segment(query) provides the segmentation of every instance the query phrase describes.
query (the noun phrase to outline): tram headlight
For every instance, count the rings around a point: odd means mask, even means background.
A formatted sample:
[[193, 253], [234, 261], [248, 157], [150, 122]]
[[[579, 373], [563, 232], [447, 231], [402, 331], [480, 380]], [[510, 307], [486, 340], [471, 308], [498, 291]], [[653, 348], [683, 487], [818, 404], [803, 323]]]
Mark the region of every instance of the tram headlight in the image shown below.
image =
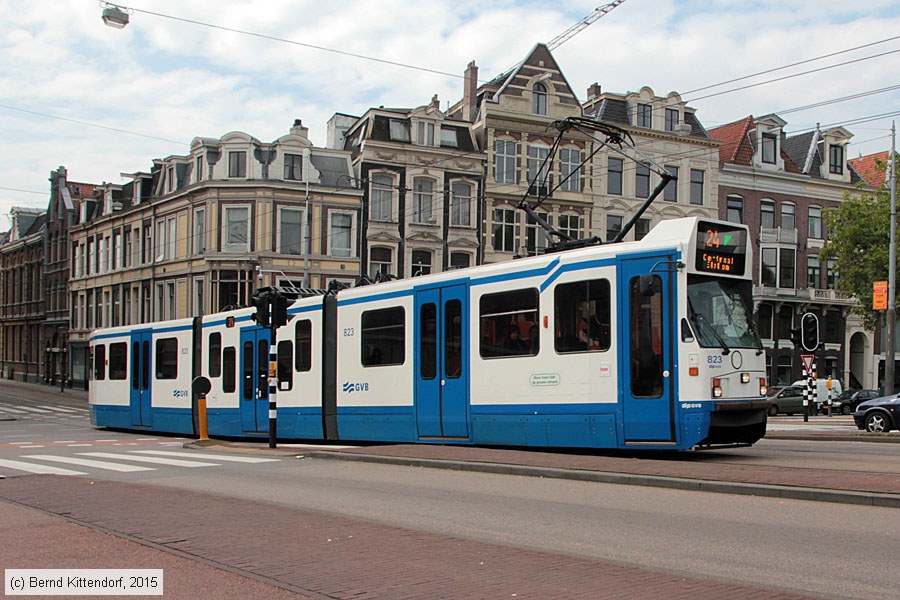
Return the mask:
[[718, 378], [713, 378], [712, 383], [712, 394], [714, 398], [721, 398], [723, 395], [721, 384], [721, 380]]
[[764, 378], [759, 378], [759, 390], [760, 396], [766, 396], [767, 394], [768, 389], [766, 383], [766, 379]]
[[750, 382], [750, 374], [745, 372], [741, 374], [741, 383], [746, 384]]

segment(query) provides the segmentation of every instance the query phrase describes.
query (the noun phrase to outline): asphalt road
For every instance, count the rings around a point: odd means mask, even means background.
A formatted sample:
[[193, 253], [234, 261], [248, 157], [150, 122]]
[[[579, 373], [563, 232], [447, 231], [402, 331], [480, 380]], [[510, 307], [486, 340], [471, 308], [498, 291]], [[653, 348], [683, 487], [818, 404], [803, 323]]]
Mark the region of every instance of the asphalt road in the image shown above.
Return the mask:
[[[43, 409], [0, 424], [0, 459], [79, 471], [93, 478], [136, 481], [179, 489], [207, 492], [486, 542], [592, 558], [676, 573], [810, 592], [831, 598], [894, 598], [898, 565], [896, 531], [900, 530], [900, 510], [572, 481], [282, 457], [275, 458], [181, 449], [181, 439], [90, 429], [78, 402], [66, 399], [53, 403], [37, 394], [14, 393], [0, 385], [0, 412], [16, 395], [13, 406]], [[897, 445], [842, 442], [763, 441], [753, 448], [706, 453], [686, 460], [723, 461], [738, 464], [783, 464], [799, 468], [826, 465], [848, 471], [863, 465], [896, 474], [898, 467]], [[24, 472], [0, 465], [0, 475], [22, 476]], [[129, 470], [110, 470], [97, 465], [125, 465]], [[233, 462], [235, 457], [257, 458], [259, 462]], [[171, 460], [203, 464], [198, 466], [164, 462]], [[77, 412], [53, 411], [54, 406]]]

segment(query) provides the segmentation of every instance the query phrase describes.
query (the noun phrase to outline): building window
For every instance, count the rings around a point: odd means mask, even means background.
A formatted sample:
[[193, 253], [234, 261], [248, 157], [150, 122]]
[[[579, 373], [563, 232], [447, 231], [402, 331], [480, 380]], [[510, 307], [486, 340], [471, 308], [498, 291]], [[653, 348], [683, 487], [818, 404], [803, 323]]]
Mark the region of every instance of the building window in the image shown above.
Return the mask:
[[406, 142], [410, 142], [410, 129], [409, 122], [400, 120], [390, 119], [390, 139], [393, 141]]
[[635, 196], [639, 198], [645, 198], [649, 197], [650, 189], [650, 169], [648, 165], [643, 163], [637, 163], [635, 171]]
[[434, 146], [434, 134], [435, 126], [433, 123], [419, 122], [417, 124], [417, 145]]
[[432, 254], [430, 251], [420, 250], [412, 250], [412, 276], [429, 275], [432, 271]]
[[369, 276], [374, 279], [379, 273], [388, 274], [392, 274], [393, 268], [393, 249], [384, 247], [374, 247], [370, 249], [369, 270]]
[[635, 240], [639, 241], [645, 237], [649, 233], [650, 229], [650, 219], [643, 218], [639, 218], [635, 224]]
[[284, 154], [284, 180], [302, 180], [302, 155], [290, 154]]
[[678, 182], [677, 180], [679, 169], [677, 166], [666, 165], [665, 168], [669, 173], [675, 177], [675, 179], [669, 181], [664, 189], [664, 201], [677, 202], [677, 186]]
[[733, 195], [729, 195], [726, 200], [726, 220], [735, 223], [743, 224], [743, 199], [741, 196]]
[[392, 221], [392, 201], [393, 179], [390, 175], [377, 174], [372, 176], [371, 180], [370, 219], [377, 221]]
[[496, 182], [501, 183], [515, 183], [516, 179], [516, 166], [517, 142], [510, 140], [503, 140], [497, 139], [495, 143], [494, 170], [494, 177]]
[[782, 355], [778, 357], [776, 380], [775, 385], [789, 385], [792, 380], [792, 357], [788, 355]]
[[450, 226], [470, 227], [471, 222], [471, 210], [472, 186], [462, 182], [454, 182], [451, 186], [450, 211]]
[[609, 242], [613, 240], [621, 232], [623, 223], [623, 217], [616, 215], [608, 215], [607, 220], [606, 241]]
[[762, 339], [772, 339], [772, 322], [773, 314], [772, 305], [764, 303], [759, 305], [759, 309], [757, 315], [757, 324], [759, 334]]
[[763, 248], [761, 252], [761, 265], [762, 269], [760, 278], [762, 286], [773, 287], [777, 287], [777, 248]]
[[493, 214], [493, 246], [496, 251], [509, 252], [514, 252], [515, 240], [515, 211], [508, 209], [494, 209]]
[[440, 131], [440, 139], [442, 147], [447, 147], [456, 148], [459, 146], [458, 137], [458, 129], [453, 127], [442, 127]]
[[548, 183], [549, 173], [549, 163], [548, 158], [549, 152], [549, 148], [530, 145], [528, 148], [528, 161], [527, 165], [529, 188], [529, 194], [545, 196], [549, 193]]
[[413, 207], [412, 222], [417, 223], [433, 223], [434, 221], [432, 214], [433, 198], [433, 181], [425, 178], [415, 178], [413, 184], [414, 195], [413, 196]]
[[650, 104], [644, 104], [642, 103], [637, 105], [637, 127], [652, 128], [652, 108]]
[[623, 159], [610, 157], [608, 159], [608, 178], [607, 193], [614, 195], [622, 195], [622, 183]]
[[246, 152], [242, 151], [237, 151], [233, 152], [229, 152], [229, 177], [246, 177]]
[[[543, 227], [534, 222], [529, 217], [526, 232], [526, 247], [527, 255], [532, 256], [544, 253], [549, 243], [549, 237]], [[536, 214], [545, 221], [549, 223], [549, 214], [540, 212]]]
[[807, 262], [807, 287], [810, 289], [819, 289], [821, 286], [821, 274], [820, 263], [818, 257], [809, 256]]
[[788, 202], [783, 202], [781, 205], [781, 229], [795, 229], [795, 204]]
[[763, 163], [774, 164], [776, 163], [777, 138], [776, 135], [768, 133], [762, 133], [762, 144], [761, 151]]
[[760, 211], [760, 227], [766, 229], [771, 229], [775, 228], [775, 204], [773, 200], [761, 200]]
[[581, 150], [574, 148], [562, 148], [560, 152], [561, 186], [563, 190], [576, 192], [581, 191], [580, 171], [581, 157]]
[[822, 224], [822, 211], [821, 207], [815, 206], [810, 206], [808, 213], [808, 238], [821, 239], [823, 238]]
[[283, 254], [298, 255], [303, 254], [304, 250], [303, 237], [303, 226], [304, 214], [303, 210], [288, 208], [279, 208], [278, 216], [277, 245], [279, 253]]
[[205, 250], [205, 209], [200, 208], [194, 211], [194, 225], [193, 242], [194, 254], [202, 254]]
[[579, 215], [563, 214], [559, 216], [559, 229], [561, 233], [563, 233], [576, 240], [581, 238], [581, 218]]
[[674, 132], [676, 127], [679, 123], [679, 111], [676, 109], [667, 108], [665, 111], [665, 130], [670, 132]]
[[366, 311], [361, 314], [361, 362], [365, 367], [395, 365], [403, 364], [405, 360], [405, 312], [403, 306], [383, 309]]
[[195, 163], [195, 182], [201, 182], [203, 179], [203, 156], [197, 156]]
[[836, 266], [836, 262], [833, 260], [827, 260], [826, 263], [826, 288], [832, 290], [837, 288], [838, 272]]
[[829, 172], [833, 174], [843, 174], [844, 152], [843, 146], [839, 145], [830, 145], [829, 150]]
[[223, 218], [224, 230], [222, 249], [223, 252], [236, 253], [245, 253], [250, 251], [249, 239], [250, 223], [250, 211], [249, 207], [243, 206], [225, 206]]
[[779, 287], [784, 288], [793, 288], [796, 286], [795, 277], [795, 266], [796, 252], [794, 249], [782, 248], [779, 251]]
[[353, 251], [352, 247], [353, 217], [353, 213], [333, 211], [329, 213], [329, 234], [328, 238], [329, 246], [329, 255], [336, 257], [353, 257]]
[[696, 205], [704, 205], [704, 171], [696, 169], [691, 169], [691, 188], [690, 203]]
[[535, 83], [532, 92], [532, 113], [540, 115], [547, 115], [547, 88], [541, 83]]
[[453, 252], [450, 256], [450, 268], [455, 269], [468, 268], [471, 264], [471, 255], [467, 253], [461, 252]]

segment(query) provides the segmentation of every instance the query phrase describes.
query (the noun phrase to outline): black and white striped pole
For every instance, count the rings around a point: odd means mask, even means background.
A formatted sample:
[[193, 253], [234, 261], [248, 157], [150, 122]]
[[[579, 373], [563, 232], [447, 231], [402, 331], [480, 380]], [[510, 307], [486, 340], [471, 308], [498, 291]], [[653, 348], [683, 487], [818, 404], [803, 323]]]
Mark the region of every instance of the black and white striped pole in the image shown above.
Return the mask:
[[[269, 361], [268, 386], [269, 440], [269, 448], [275, 448], [277, 444], [277, 401], [276, 394], [278, 385], [277, 380], [277, 353], [276, 326], [273, 318], [270, 328]], [[274, 298], [272, 303], [274, 306]]]

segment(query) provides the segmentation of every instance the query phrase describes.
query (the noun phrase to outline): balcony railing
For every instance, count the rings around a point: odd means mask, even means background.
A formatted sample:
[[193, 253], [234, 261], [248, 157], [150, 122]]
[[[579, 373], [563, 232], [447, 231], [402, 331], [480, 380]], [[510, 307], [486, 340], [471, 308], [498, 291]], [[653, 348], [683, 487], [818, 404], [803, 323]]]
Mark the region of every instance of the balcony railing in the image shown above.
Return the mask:
[[798, 244], [798, 229], [770, 228], [761, 228], [759, 238], [760, 243], [775, 243]]

